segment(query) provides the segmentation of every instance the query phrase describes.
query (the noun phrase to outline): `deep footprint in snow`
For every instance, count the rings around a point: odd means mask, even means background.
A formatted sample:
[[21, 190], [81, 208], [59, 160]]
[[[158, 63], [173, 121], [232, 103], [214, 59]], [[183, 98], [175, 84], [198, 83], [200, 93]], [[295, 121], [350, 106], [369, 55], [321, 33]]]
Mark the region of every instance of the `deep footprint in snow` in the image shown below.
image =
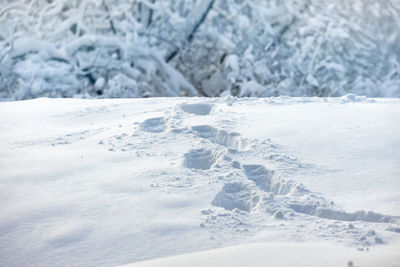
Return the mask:
[[332, 202], [308, 190], [301, 184], [291, 180], [286, 180], [279, 177], [272, 171], [267, 169], [262, 165], [243, 165], [244, 172], [247, 178], [255, 184], [252, 185], [246, 182], [226, 183], [221, 190], [212, 201], [212, 205], [229, 210], [238, 209], [246, 211], [261, 210], [265, 212], [272, 213], [278, 212], [283, 219], [283, 211], [299, 213], [326, 219], [341, 221], [358, 221], [382, 223], [396, 223], [399, 218], [394, 216], [385, 215], [369, 211], [357, 211], [351, 213], [339, 210]]
[[274, 171], [268, 170], [262, 165], [243, 165], [243, 168], [247, 177], [251, 180], [262, 190], [266, 192], [270, 192], [276, 195], [286, 195], [292, 192], [304, 192], [302, 193], [310, 192], [301, 184], [295, 182], [291, 180], [285, 180], [280, 178], [275, 175]]
[[184, 161], [183, 165], [188, 168], [195, 169], [200, 169], [205, 170], [209, 169], [215, 164], [217, 159], [217, 155], [214, 151], [203, 149], [195, 149], [190, 151], [184, 155]]
[[224, 130], [220, 130], [211, 126], [207, 125], [201, 125], [197, 126], [193, 126], [192, 129], [199, 137], [204, 138], [209, 140], [213, 143], [221, 145], [228, 148], [232, 148], [238, 150], [245, 150], [248, 144], [247, 139], [242, 138], [240, 134], [235, 132], [228, 132]]
[[166, 128], [166, 120], [162, 117], [158, 117], [154, 118], [151, 118], [146, 120], [140, 124], [140, 129], [144, 131], [154, 133], [158, 133], [163, 132]]
[[251, 185], [238, 182], [228, 183], [224, 185], [221, 191], [216, 195], [211, 204], [215, 206], [225, 208], [223, 209], [230, 210], [237, 209], [246, 211], [250, 212], [257, 204], [259, 202], [259, 198], [252, 189]]
[[181, 104], [181, 109], [186, 112], [189, 113], [202, 116], [209, 115], [213, 107], [213, 105], [209, 104], [183, 104], [182, 106]]

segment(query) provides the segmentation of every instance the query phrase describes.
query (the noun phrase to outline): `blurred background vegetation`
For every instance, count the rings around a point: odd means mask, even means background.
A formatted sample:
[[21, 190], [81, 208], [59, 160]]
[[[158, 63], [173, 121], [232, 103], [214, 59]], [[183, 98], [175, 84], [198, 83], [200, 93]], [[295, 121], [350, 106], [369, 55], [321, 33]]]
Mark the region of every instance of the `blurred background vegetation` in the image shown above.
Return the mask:
[[45, 96], [50, 97], [78, 97], [87, 98], [185, 96], [246, 96], [263, 97], [284, 95], [293, 96], [339, 96], [351, 93], [373, 97], [400, 97], [400, 0], [286, 0], [38, 0], [0, 0], [0, 98], [4, 100], [18, 100]]

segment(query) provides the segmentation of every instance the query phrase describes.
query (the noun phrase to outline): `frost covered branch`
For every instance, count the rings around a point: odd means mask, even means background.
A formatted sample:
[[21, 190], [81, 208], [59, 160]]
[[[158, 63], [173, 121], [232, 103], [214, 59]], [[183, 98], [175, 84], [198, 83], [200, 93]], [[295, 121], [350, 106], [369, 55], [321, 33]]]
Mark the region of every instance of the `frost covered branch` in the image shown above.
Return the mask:
[[264, 97], [281, 95], [300, 96], [338, 96], [350, 93], [375, 97], [400, 97], [400, 0], [365, 0], [345, 1], [311, 0], [267, 1], [249, 0], [101, 0], [70, 0], [45, 1], [41, 0], [3, 0], [0, 10], [0, 99], [23, 99], [41, 96], [60, 97], [130, 97], [198, 95], [213, 96], [231, 95]]
[[[192, 10], [192, 14], [189, 17], [189, 22], [186, 22], [187, 26], [185, 30], [186, 33], [181, 40], [177, 42], [181, 44], [181, 46], [185, 43], [189, 43], [189, 44], [193, 41], [194, 35], [197, 31], [198, 29], [205, 20], [207, 17], [214, 4], [215, 0], [206, 0], [201, 2], [200, 2], [198, 6]], [[169, 62], [178, 54], [179, 50], [179, 44], [177, 48], [176, 48], [172, 51], [168, 53], [166, 57], [166, 61]]]

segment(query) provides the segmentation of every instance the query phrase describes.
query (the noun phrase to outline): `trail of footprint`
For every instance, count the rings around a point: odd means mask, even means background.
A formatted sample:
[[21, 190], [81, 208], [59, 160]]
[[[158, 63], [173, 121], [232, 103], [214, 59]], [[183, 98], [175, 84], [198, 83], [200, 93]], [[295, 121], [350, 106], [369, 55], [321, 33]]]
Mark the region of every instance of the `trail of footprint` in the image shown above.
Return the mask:
[[207, 139], [213, 143], [221, 145], [228, 148], [232, 148], [238, 150], [246, 150], [248, 143], [247, 139], [242, 138], [240, 134], [235, 132], [228, 132], [224, 130], [220, 130], [211, 126], [207, 125], [201, 125], [197, 126], [193, 126], [192, 129], [199, 137]]
[[[369, 211], [359, 211], [351, 213], [339, 210], [334, 206], [333, 202], [327, 200], [318, 194], [310, 192], [301, 184], [289, 179], [283, 179], [276, 175], [275, 172], [267, 169], [262, 165], [251, 164], [241, 166], [240, 162], [234, 161], [232, 167], [238, 169], [242, 168], [246, 177], [256, 185], [256, 188], [251, 187], [248, 183], [235, 182], [225, 184], [221, 191], [215, 197], [212, 202], [212, 205], [222, 207], [228, 210], [232, 210], [236, 208], [240, 210], [249, 211], [262, 208], [271, 212], [276, 212], [281, 209], [332, 220], [349, 221], [382, 222], [385, 223], [392, 223], [398, 220], [396, 216], [385, 215]], [[208, 125], [198, 125], [191, 128], [199, 137], [207, 139], [213, 143], [229, 148], [239, 150], [243, 150], [247, 148], [249, 141], [241, 137], [239, 133], [223, 131]], [[206, 152], [202, 150], [202, 154], [194, 156], [193, 152], [185, 155], [185, 161], [189, 161], [192, 167], [198, 164], [197, 168], [209, 169], [215, 161], [205, 155], [211, 155], [210, 151]], [[260, 190], [268, 194], [260, 194]], [[282, 216], [281, 213], [276, 216]], [[187, 162], [185, 166], [189, 166]]]
[[[361, 211], [350, 213], [339, 209], [336, 205], [319, 194], [310, 191], [301, 184], [289, 179], [282, 179], [272, 170], [267, 169], [263, 165], [251, 164], [242, 164], [238, 161], [231, 158], [228, 164], [222, 165], [225, 171], [230, 168], [239, 175], [234, 180], [227, 182], [211, 201], [212, 206], [224, 208], [225, 212], [217, 211], [213, 215], [213, 211], [202, 213], [208, 217], [203, 227], [214, 225], [212, 229], [221, 229], [221, 225], [217, 227], [218, 222], [225, 223], [227, 228], [233, 227], [232, 232], [242, 228], [244, 221], [256, 215], [265, 220], [264, 214], [270, 214], [281, 220], [295, 220], [299, 223], [310, 221], [317, 222], [318, 218], [329, 219], [320, 224], [326, 229], [320, 235], [339, 235], [344, 239], [353, 239], [356, 244], [367, 245], [371, 242], [383, 242], [381, 238], [374, 235], [368, 239], [363, 238], [369, 230], [361, 229], [354, 229], [352, 223], [343, 223], [354, 221], [380, 223], [398, 223], [398, 217], [371, 212]], [[257, 139], [250, 142], [254, 147], [249, 147], [250, 141], [242, 137], [239, 133], [226, 131], [207, 125], [191, 126], [190, 133], [226, 148], [230, 151], [236, 150], [241, 151], [259, 148], [265, 146], [269, 148], [268, 153], [263, 156], [264, 160], [268, 160], [301, 169], [303, 163], [283, 152], [277, 153], [276, 151], [279, 147], [271, 142], [259, 144]], [[202, 148], [190, 150], [183, 156], [183, 167], [198, 170], [209, 170], [221, 162], [223, 155], [214, 150]], [[143, 131], [155, 133], [166, 131], [166, 119], [159, 117], [144, 121], [140, 126]], [[201, 116], [209, 115], [214, 107], [208, 104], [185, 104], [180, 106], [184, 112]], [[235, 213], [239, 221], [232, 225], [230, 219]], [[335, 228], [332, 224], [341, 224]], [[315, 233], [319, 234], [318, 230], [323, 228], [318, 228]], [[247, 154], [241, 153], [241, 158]], [[391, 231], [397, 231], [392, 226]], [[247, 231], [247, 225], [243, 231]], [[363, 223], [366, 228], [368, 224]]]
[[232, 183], [226, 183], [223, 187], [221, 191], [215, 196], [211, 203], [212, 205], [217, 207], [221, 207], [227, 210], [232, 210], [237, 209], [249, 212], [253, 210], [257, 205], [260, 201], [260, 197], [251, 185], [239, 182], [234, 182]]

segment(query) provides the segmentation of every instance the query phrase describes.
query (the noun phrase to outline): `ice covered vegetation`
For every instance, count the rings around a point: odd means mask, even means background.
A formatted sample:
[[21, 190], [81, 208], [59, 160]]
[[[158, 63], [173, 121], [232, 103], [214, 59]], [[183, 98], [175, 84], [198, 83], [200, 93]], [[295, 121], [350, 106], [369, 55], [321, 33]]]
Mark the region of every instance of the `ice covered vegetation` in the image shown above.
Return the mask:
[[19, 100], [43, 96], [99, 98], [164, 96], [257, 96], [261, 97], [282, 95], [295, 96], [340, 96], [350, 93], [372, 97], [400, 97], [400, 0], [262, 0], [42, 0], [0, 0], [0, 98]]
[[339, 98], [295, 98], [289, 97], [255, 98], [196, 98], [99, 99], [95, 100], [42, 98], [33, 100], [0, 102], [0, 266], [114, 266], [127, 264], [131, 267], [149, 266], [176, 267], [308, 266], [372, 266], [392, 267], [400, 265], [400, 107], [400, 99], [372, 99], [348, 94]]

